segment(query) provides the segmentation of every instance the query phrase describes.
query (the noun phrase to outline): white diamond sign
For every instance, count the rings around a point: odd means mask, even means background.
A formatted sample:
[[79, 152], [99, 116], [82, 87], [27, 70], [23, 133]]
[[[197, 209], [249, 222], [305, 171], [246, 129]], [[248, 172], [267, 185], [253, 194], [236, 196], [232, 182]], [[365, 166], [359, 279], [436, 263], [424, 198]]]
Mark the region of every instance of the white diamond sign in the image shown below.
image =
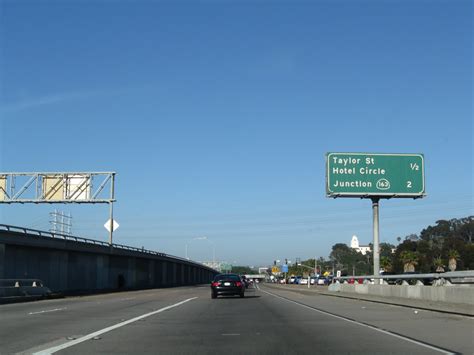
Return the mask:
[[[112, 222], [113, 231], [117, 230], [119, 226], [118, 222], [114, 220]], [[110, 232], [110, 218], [104, 225], [104, 226], [107, 230], [108, 231]]]

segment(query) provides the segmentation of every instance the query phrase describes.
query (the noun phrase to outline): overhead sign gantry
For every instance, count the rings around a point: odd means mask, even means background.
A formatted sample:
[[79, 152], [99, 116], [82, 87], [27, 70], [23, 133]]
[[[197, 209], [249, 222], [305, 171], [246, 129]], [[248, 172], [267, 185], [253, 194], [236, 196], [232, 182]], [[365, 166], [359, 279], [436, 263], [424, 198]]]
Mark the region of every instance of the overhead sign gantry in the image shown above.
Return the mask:
[[112, 244], [113, 226], [113, 204], [116, 200], [114, 190], [115, 178], [116, 172], [44, 172], [22, 173], [13, 173], [0, 172], [0, 203], [8, 204], [17, 203], [32, 203], [36, 204], [43, 203], [108, 203], [110, 207], [110, 228], [109, 243]]

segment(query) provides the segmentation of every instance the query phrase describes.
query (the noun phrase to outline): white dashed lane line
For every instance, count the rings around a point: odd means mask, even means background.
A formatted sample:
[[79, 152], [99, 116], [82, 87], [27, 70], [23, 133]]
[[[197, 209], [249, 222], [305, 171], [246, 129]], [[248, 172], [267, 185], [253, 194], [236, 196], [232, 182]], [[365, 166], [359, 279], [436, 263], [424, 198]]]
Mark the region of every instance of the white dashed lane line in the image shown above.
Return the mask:
[[66, 308], [56, 308], [58, 309], [44, 310], [35, 312], [31, 312], [27, 314], [29, 315], [34, 315], [47, 313], [60, 311], [68, 309]]
[[77, 339], [70, 341], [60, 345], [56, 346], [34, 353], [34, 355], [47, 355], [52, 354], [56, 352], [70, 347], [91, 339], [97, 338], [101, 335], [134, 322], [139, 321], [150, 316], [157, 314], [184, 304], [197, 298], [198, 297], [193, 297], [177, 303], [157, 310], [134, 318], [114, 325], [100, 330], [81, 337]]

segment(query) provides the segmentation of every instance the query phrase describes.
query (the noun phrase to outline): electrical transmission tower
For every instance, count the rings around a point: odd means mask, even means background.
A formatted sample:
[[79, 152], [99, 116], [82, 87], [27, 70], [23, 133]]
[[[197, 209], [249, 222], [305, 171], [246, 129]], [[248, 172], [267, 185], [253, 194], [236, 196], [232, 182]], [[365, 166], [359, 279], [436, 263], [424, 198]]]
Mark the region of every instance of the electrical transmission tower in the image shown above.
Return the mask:
[[60, 211], [55, 210], [55, 211], [50, 213], [52, 220], [50, 220], [51, 228], [50, 227], [50, 232], [54, 234], [55, 233], [60, 234], [71, 235], [72, 221], [72, 217], [70, 213], [66, 214]]

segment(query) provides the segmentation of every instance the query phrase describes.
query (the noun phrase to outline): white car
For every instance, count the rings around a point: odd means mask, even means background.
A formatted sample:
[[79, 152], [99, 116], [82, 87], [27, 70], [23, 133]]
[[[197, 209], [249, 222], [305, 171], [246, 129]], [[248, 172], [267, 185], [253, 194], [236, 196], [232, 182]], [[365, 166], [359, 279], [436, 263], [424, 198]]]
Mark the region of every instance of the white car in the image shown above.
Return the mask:
[[317, 283], [317, 285], [325, 285], [326, 283], [326, 279], [324, 278], [318, 278]]
[[303, 285], [307, 285], [308, 283], [308, 279], [304, 278], [301, 278], [300, 281], [300, 283], [298, 284]]

